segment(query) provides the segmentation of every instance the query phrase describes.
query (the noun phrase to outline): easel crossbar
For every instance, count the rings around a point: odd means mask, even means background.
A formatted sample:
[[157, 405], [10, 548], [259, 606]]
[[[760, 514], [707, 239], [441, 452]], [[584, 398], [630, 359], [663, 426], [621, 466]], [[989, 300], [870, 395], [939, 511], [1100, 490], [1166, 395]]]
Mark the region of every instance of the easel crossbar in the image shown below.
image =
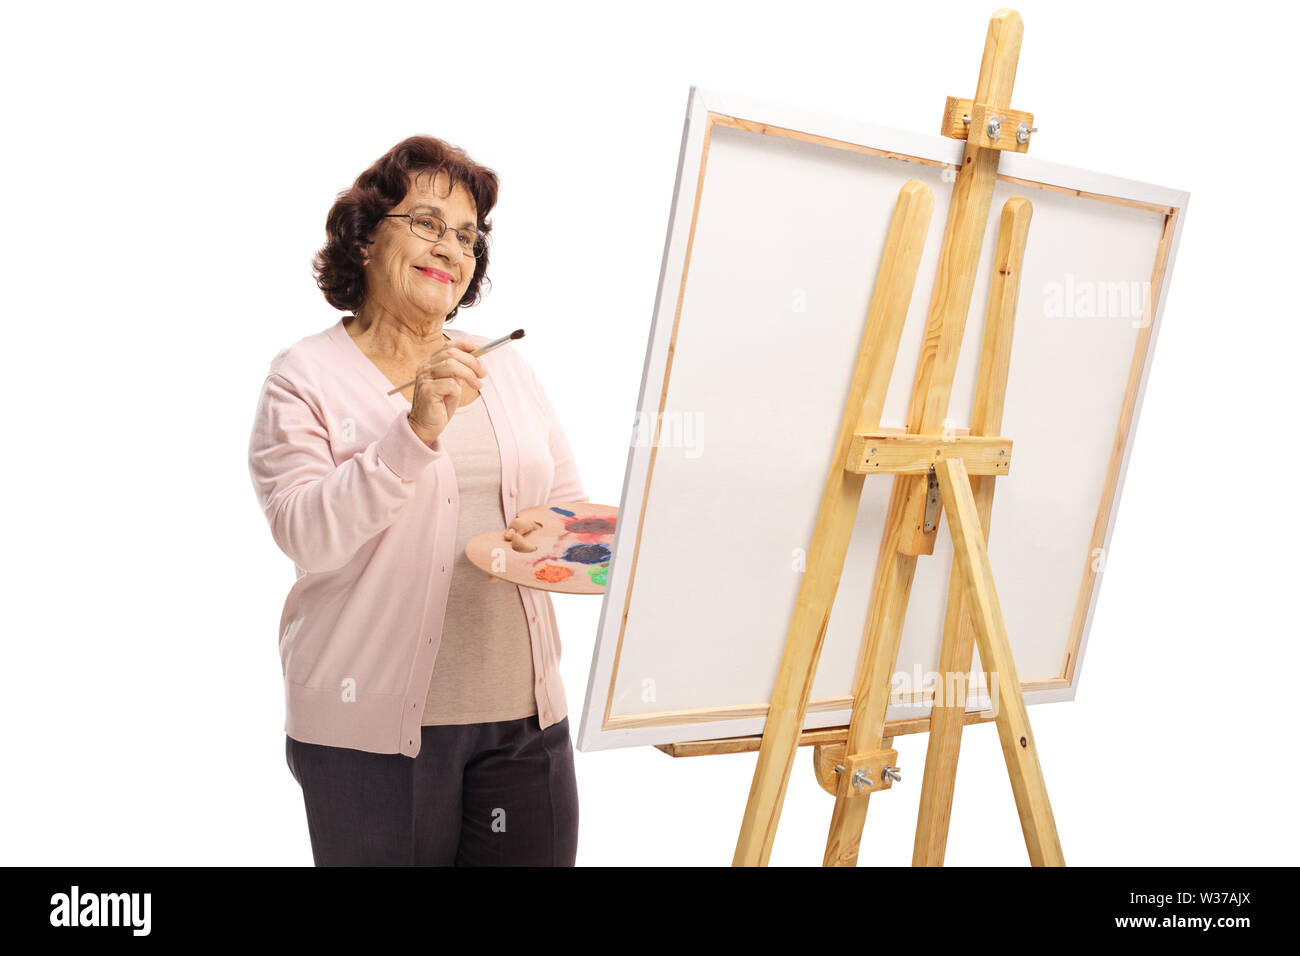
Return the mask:
[[955, 458], [962, 460], [971, 475], [1006, 475], [1009, 471], [1012, 443], [1008, 438], [977, 436], [954, 436], [858, 434], [853, 438], [845, 468], [856, 474], [884, 473], [914, 475], [926, 474], [940, 461]]

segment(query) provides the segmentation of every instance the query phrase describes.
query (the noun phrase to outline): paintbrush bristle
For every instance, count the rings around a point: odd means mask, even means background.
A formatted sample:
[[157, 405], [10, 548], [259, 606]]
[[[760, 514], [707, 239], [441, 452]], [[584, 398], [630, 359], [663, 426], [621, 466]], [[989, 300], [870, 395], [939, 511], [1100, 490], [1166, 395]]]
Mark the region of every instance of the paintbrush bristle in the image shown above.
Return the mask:
[[510, 336], [511, 340], [523, 338], [526, 332], [522, 329], [516, 329]]

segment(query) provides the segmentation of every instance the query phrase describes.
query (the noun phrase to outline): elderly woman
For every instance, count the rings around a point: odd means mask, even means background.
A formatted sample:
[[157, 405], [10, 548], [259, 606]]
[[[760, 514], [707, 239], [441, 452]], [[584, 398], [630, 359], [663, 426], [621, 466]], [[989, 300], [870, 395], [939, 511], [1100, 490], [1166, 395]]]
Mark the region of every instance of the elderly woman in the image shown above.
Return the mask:
[[574, 865], [578, 808], [566, 702], [559, 671], [560, 643], [548, 594], [495, 581], [467, 561], [464, 545], [472, 535], [513, 525], [519, 510], [542, 503], [587, 500], [565, 435], [539, 380], [513, 344], [476, 358], [471, 352], [490, 338], [446, 328], [461, 308], [478, 302], [488, 266], [489, 215], [497, 199], [497, 175], [439, 139], [413, 136], [392, 148], [338, 197], [327, 217], [327, 242], [314, 259], [318, 284], [330, 306], [353, 313], [278, 353], [262, 388], [249, 448], [250, 473], [274, 540], [297, 566], [278, 630], [286, 699], [286, 760], [303, 793], [316, 865]]

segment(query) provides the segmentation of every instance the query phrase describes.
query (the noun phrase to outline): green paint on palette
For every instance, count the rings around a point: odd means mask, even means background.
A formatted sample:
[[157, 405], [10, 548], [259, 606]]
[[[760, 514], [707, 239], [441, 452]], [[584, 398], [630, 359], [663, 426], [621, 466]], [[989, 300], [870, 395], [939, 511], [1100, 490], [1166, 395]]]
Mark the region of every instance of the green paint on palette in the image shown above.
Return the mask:
[[604, 564], [588, 569], [588, 573], [593, 583], [600, 586], [605, 586], [608, 564]]

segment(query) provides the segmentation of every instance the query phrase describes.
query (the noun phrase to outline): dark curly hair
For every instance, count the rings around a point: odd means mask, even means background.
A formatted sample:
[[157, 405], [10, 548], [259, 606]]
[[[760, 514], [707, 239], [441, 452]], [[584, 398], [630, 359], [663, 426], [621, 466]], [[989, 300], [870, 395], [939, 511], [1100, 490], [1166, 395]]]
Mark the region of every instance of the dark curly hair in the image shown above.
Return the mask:
[[[315, 254], [312, 262], [317, 284], [329, 303], [337, 309], [355, 311], [364, 303], [366, 291], [361, 252], [383, 218], [404, 199], [418, 174], [446, 172], [452, 185], [461, 184], [475, 201], [478, 233], [486, 240], [492, 228], [487, 218], [497, 200], [498, 180], [496, 172], [471, 160], [464, 151], [432, 136], [412, 136], [397, 144], [360, 175], [349, 189], [339, 194], [327, 216], [325, 245]], [[475, 272], [462, 298], [445, 319], [451, 321], [462, 306], [472, 306], [481, 299], [481, 285], [487, 281], [488, 251], [486, 247], [475, 262]]]

